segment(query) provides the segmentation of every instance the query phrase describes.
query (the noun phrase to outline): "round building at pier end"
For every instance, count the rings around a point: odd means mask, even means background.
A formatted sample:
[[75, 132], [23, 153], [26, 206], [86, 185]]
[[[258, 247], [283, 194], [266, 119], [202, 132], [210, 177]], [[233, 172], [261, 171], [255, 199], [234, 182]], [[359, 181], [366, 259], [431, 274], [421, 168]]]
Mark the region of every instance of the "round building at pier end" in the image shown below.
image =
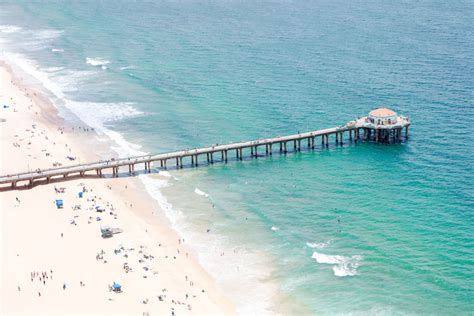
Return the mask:
[[385, 107], [380, 107], [369, 112], [369, 115], [358, 119], [353, 123], [357, 131], [358, 136], [360, 128], [363, 132], [363, 140], [372, 140], [375, 142], [382, 142], [386, 143], [397, 142], [401, 142], [403, 129], [405, 132], [405, 139], [408, 139], [408, 127], [410, 126], [410, 122], [409, 118], [398, 114], [394, 111]]
[[397, 113], [390, 109], [383, 107], [381, 107], [370, 112], [368, 117], [370, 122], [376, 125], [393, 125], [397, 123]]

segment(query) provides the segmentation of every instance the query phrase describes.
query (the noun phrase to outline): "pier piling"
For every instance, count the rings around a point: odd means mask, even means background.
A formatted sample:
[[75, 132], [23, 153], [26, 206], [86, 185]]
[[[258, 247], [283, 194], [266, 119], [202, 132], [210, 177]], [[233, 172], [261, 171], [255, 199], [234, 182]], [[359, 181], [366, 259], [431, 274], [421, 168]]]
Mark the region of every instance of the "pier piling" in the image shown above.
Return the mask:
[[[223, 145], [215, 145], [206, 147], [160, 154], [109, 160], [92, 163], [53, 168], [39, 171], [19, 173], [12, 175], [0, 176], [0, 184], [8, 184], [10, 188], [14, 189], [24, 180], [29, 186], [33, 186], [35, 180], [40, 178], [49, 183], [52, 177], [65, 179], [74, 174], [84, 177], [87, 171], [94, 171], [101, 178], [104, 170], [111, 170], [113, 177], [119, 177], [119, 167], [128, 165], [128, 174], [135, 174], [135, 165], [144, 164], [145, 173], [151, 173], [151, 162], [160, 161], [160, 168], [167, 170], [167, 159], [175, 159], [177, 169], [184, 168], [183, 158], [190, 157], [191, 165], [198, 167], [198, 156], [206, 154], [208, 164], [214, 164], [213, 153], [220, 153], [222, 162], [228, 162], [228, 150], [235, 150], [236, 160], [242, 161], [244, 156], [243, 150], [250, 147], [250, 157], [258, 158], [258, 147], [265, 145], [265, 154], [271, 156], [273, 152], [272, 144], [279, 144], [279, 153], [288, 154], [288, 144], [293, 143], [294, 152], [301, 152], [301, 141], [307, 141], [307, 148], [314, 149], [317, 137], [321, 137], [322, 148], [329, 147], [329, 136], [334, 134], [336, 145], [344, 143], [344, 133], [348, 131], [348, 139], [357, 144], [359, 140], [368, 141], [372, 140], [376, 143], [401, 143], [403, 138], [408, 141], [410, 122], [408, 118], [396, 115], [393, 111], [384, 108], [380, 108], [369, 113], [369, 115], [350, 122], [343, 126], [285, 136], [281, 136], [250, 141], [246, 141]], [[362, 129], [363, 135], [359, 135]]]

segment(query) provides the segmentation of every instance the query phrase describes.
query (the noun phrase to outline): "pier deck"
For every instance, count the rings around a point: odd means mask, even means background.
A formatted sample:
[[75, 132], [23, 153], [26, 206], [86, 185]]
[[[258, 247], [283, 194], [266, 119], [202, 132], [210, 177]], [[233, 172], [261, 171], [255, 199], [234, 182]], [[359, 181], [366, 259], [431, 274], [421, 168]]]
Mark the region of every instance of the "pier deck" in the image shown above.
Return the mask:
[[[363, 140], [370, 140], [371, 130], [374, 130], [374, 135], [378, 135], [378, 129], [366, 124], [366, 120], [360, 120], [350, 122], [343, 126], [324, 129], [284, 136], [280, 136], [240, 142], [191, 149], [153, 155], [139, 156], [68, 166], [0, 176], [0, 185], [9, 185], [15, 189], [20, 182], [27, 181], [27, 185], [31, 187], [36, 180], [44, 180], [48, 183], [52, 179], [66, 179], [72, 175], [84, 177], [89, 171], [101, 178], [104, 170], [112, 170], [112, 177], [118, 177], [120, 167], [127, 167], [130, 174], [134, 173], [136, 165], [143, 164], [145, 172], [151, 172], [152, 166], [156, 168], [166, 169], [169, 161], [175, 162], [177, 168], [183, 168], [183, 161], [186, 157], [192, 166], [198, 166], [200, 156], [206, 155], [205, 162], [210, 164], [214, 163], [214, 154], [221, 154], [221, 161], [227, 162], [229, 152], [235, 152], [235, 160], [242, 160], [244, 156], [244, 149], [250, 149], [250, 157], [258, 157], [258, 149], [264, 147], [264, 155], [272, 155], [275, 145], [279, 146], [278, 151], [282, 153], [288, 153], [288, 144], [295, 151], [301, 150], [301, 141], [307, 141], [307, 148], [315, 149], [318, 136], [321, 140], [321, 146], [329, 146], [329, 135], [335, 135], [335, 144], [343, 144], [344, 133], [349, 133], [349, 139], [357, 142], [360, 138], [360, 129], [364, 131]], [[394, 140], [401, 141], [403, 127], [405, 129], [405, 136], [407, 138], [409, 121], [394, 126], [391, 136]], [[379, 139], [374, 137], [375, 142]]]

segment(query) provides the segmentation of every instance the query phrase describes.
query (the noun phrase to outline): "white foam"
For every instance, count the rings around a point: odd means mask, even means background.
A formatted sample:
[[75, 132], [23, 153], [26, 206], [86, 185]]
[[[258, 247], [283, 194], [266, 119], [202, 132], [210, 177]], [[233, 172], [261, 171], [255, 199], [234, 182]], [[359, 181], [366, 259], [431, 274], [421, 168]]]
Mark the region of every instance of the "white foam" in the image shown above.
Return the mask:
[[121, 70], [133, 69], [136, 67], [132, 66], [126, 66], [118, 68]]
[[193, 229], [195, 224], [187, 220], [185, 215], [171, 204], [161, 192], [163, 188], [172, 184], [170, 177], [157, 177], [156, 175], [142, 174], [138, 176], [144, 185], [147, 192], [156, 200], [173, 227], [181, 237], [185, 238], [187, 245], [192, 245], [192, 249], [196, 251], [200, 263], [216, 280], [231, 298], [235, 300], [239, 314], [248, 315], [253, 314], [258, 315], [269, 314], [271, 306], [270, 298], [274, 296], [277, 290], [271, 282], [265, 282], [272, 273], [262, 261], [262, 255], [257, 253], [255, 249], [246, 250], [243, 246], [236, 249], [234, 245], [230, 244], [225, 236], [217, 236], [213, 234], [206, 233], [203, 228], [198, 226]]
[[334, 275], [340, 277], [349, 276], [353, 276], [357, 275], [357, 269], [359, 266], [363, 256], [356, 255], [351, 257], [347, 257], [338, 255], [328, 255], [316, 252], [314, 252], [312, 256], [316, 261], [321, 264], [329, 264], [333, 266]]
[[183, 217], [183, 213], [177, 210], [173, 209], [172, 204], [168, 202], [161, 192], [161, 188], [168, 186], [168, 180], [153, 178], [149, 175], [145, 174], [141, 174], [138, 176], [144, 185], [146, 190], [152, 197], [152, 198], [156, 200], [161, 209], [165, 211], [165, 215], [169, 220], [175, 228], [175, 224]]
[[207, 199], [209, 196], [210, 195], [206, 193], [197, 188], [195, 188], [194, 192], [199, 195], [202, 196], [206, 197]]
[[25, 58], [22, 54], [4, 52], [3, 56], [8, 62], [13, 64], [19, 67], [25, 72], [40, 82], [46, 89], [52, 93], [57, 97], [62, 99], [66, 97], [58, 85], [52, 81], [50, 79], [46, 73], [40, 69], [39, 65], [35, 61]]
[[82, 80], [90, 77], [95, 74], [95, 72], [89, 71], [68, 71], [61, 67], [52, 67], [41, 69], [37, 62], [27, 58], [23, 55], [16, 53], [10, 53], [4, 52], [3, 55], [4, 59], [9, 63], [15, 65], [42, 84], [44, 88], [50, 92], [56, 97], [66, 102], [66, 96], [64, 92], [76, 91]]
[[272, 226], [271, 229], [273, 231], [277, 231], [280, 229], [278, 227]]
[[326, 241], [328, 242], [318, 243], [313, 243], [307, 242], [306, 245], [311, 248], [321, 249], [327, 247], [330, 243], [330, 241]]
[[61, 35], [65, 32], [61, 30], [47, 29], [44, 29], [40, 30], [33, 30], [29, 32], [33, 35], [34, 40], [35, 39], [40, 40], [49, 40], [57, 38], [61, 36]]
[[42, 30], [32, 30], [21, 32], [22, 37], [21, 41], [14, 42], [16, 46], [18, 43], [21, 48], [31, 51], [35, 51], [42, 50], [48, 47], [53, 40], [59, 37], [64, 33], [61, 30], [45, 29]]
[[131, 143], [124, 138], [123, 135], [110, 129], [103, 128], [98, 130], [101, 131], [114, 141], [118, 146], [111, 146], [109, 147], [117, 153], [119, 157], [142, 156], [149, 153], [141, 150], [142, 146], [138, 144]]
[[111, 62], [105, 59], [99, 58], [93, 58], [87, 57], [86, 59], [86, 63], [93, 66], [101, 66], [106, 65], [110, 63]]
[[101, 124], [108, 122], [120, 120], [125, 118], [141, 116], [145, 114], [134, 107], [134, 103], [128, 102], [109, 103], [91, 102], [67, 101], [69, 102], [68, 106], [76, 112], [78, 112], [78, 116], [85, 118], [87, 124], [93, 127], [100, 127]]
[[49, 67], [47, 68], [43, 68], [42, 70], [51, 74], [63, 71], [64, 69], [64, 67]]
[[21, 27], [12, 25], [0, 25], [0, 32], [5, 33], [16, 33], [21, 31], [22, 29]]
[[98, 132], [106, 135], [115, 142], [119, 146], [111, 146], [111, 149], [118, 153], [120, 157], [145, 155], [148, 153], [140, 150], [141, 146], [137, 144], [134, 144], [126, 140], [123, 135], [106, 127], [104, 123], [121, 120], [127, 118], [141, 116], [143, 113], [134, 108], [132, 103], [125, 102], [113, 103], [81, 102], [65, 100], [65, 106], [81, 119], [85, 123], [89, 126], [94, 128]]
[[51, 52], [64, 52], [64, 49], [58, 48], [53, 48], [52, 47]]
[[110, 122], [143, 115], [143, 112], [139, 111], [135, 108], [133, 103], [126, 102], [106, 103], [77, 101], [71, 100], [66, 97], [65, 92], [76, 91], [82, 79], [89, 78], [95, 73], [90, 71], [65, 71], [59, 68], [53, 68], [41, 69], [37, 63], [24, 57], [23, 55], [12, 53], [4, 53], [3, 55], [8, 62], [17, 66], [41, 83], [45, 89], [52, 93], [56, 97], [61, 100], [62, 104], [85, 123], [96, 130], [98, 132], [106, 135], [118, 145], [110, 147], [121, 156], [133, 156], [144, 155], [148, 153], [139, 150], [141, 146], [128, 142], [121, 134], [106, 127], [105, 124]]
[[50, 80], [54, 82], [63, 93], [68, 92], [78, 91], [82, 87], [83, 83], [90, 80], [99, 74], [99, 72], [95, 70], [76, 70], [62, 69], [64, 70], [59, 70], [48, 73]]
[[172, 175], [167, 171], [160, 170], [159, 173], [159, 175], [166, 177], [172, 177]]
[[41, 50], [49, 46], [51, 41], [59, 37], [63, 34], [62, 30], [47, 29], [31, 30], [26, 30], [18, 26], [12, 25], [0, 25], [0, 32], [3, 36], [0, 40], [2, 44], [2, 49], [6, 51], [15, 51], [18, 49], [30, 51], [36, 51]]

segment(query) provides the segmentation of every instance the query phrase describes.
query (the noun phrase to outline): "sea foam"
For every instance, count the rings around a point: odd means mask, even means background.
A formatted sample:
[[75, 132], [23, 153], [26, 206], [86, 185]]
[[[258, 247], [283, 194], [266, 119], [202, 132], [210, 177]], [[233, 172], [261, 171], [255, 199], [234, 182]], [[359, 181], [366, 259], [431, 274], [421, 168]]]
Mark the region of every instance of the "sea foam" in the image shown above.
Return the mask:
[[164, 211], [166, 216], [176, 230], [175, 226], [183, 216], [182, 212], [173, 208], [172, 204], [168, 202], [165, 196], [162, 195], [161, 189], [169, 185], [168, 180], [159, 178], [153, 177], [147, 174], [140, 174], [138, 177], [144, 185], [146, 190], [151, 196], [151, 197], [157, 201], [160, 208]]
[[65, 32], [61, 30], [49, 29], [41, 29], [39, 30], [34, 30], [30, 31], [31, 34], [34, 39], [39, 40], [49, 40], [57, 38], [61, 36], [61, 35]]
[[111, 149], [118, 153], [120, 157], [145, 155], [148, 153], [140, 150], [141, 146], [130, 142], [125, 139], [122, 134], [106, 127], [105, 124], [111, 122], [121, 120], [126, 118], [135, 117], [143, 115], [143, 112], [139, 111], [133, 107], [133, 103], [126, 102], [110, 103], [86, 102], [82, 102], [66, 100], [65, 106], [85, 123], [89, 126], [94, 128], [98, 132], [106, 135], [115, 142], [119, 146], [111, 146]]
[[195, 188], [194, 192], [199, 195], [203, 196], [207, 198], [209, 197], [209, 194], [206, 193], [197, 188]]
[[0, 25], [0, 32], [3, 36], [0, 39], [0, 43], [6, 43], [3, 48], [3, 50], [9, 52], [21, 50], [22, 51], [28, 51], [32, 52], [42, 50], [50, 46], [51, 42], [62, 35], [65, 31], [53, 29], [35, 29], [29, 30], [13, 25]]
[[102, 66], [106, 65], [110, 63], [111, 62], [105, 59], [99, 58], [93, 58], [87, 57], [86, 59], [86, 63], [93, 66]]
[[7, 62], [17, 66], [23, 71], [38, 81], [42, 84], [44, 88], [53, 94], [58, 98], [62, 99], [66, 97], [65, 96], [60, 86], [51, 80], [46, 71], [42, 71], [39, 66], [35, 61], [31, 60], [20, 54], [16, 53], [11, 53], [5, 52], [3, 55]]
[[[196, 253], [201, 264], [206, 269], [237, 303], [237, 309], [240, 314], [268, 314], [272, 304], [267, 298], [273, 296], [277, 289], [269, 282], [260, 282], [256, 280], [267, 280], [271, 275], [267, 268], [261, 268], [262, 262], [260, 255], [253, 250], [248, 251], [243, 247], [239, 247], [238, 254], [231, 251], [237, 249], [229, 243], [227, 238], [221, 238], [215, 234], [204, 233], [192, 223], [182, 211], [174, 207], [162, 193], [163, 189], [173, 184], [169, 177], [157, 177], [156, 175], [142, 174], [138, 176], [144, 185], [147, 192], [156, 200], [173, 227], [181, 237], [183, 237]], [[207, 194], [195, 187], [195, 193], [199, 192]], [[220, 255], [225, 252], [225, 256]]]
[[24, 49], [28, 51], [39, 51], [49, 47], [52, 41], [61, 36], [65, 32], [61, 30], [48, 29], [44, 29], [40, 30], [21, 31], [22, 41], [16, 41], [14, 45], [16, 46], [18, 45]]
[[11, 25], [0, 25], [0, 32], [5, 33], [16, 33], [22, 30], [22, 28], [17, 26]]
[[[110, 147], [121, 156], [138, 156], [148, 154], [140, 150], [141, 146], [127, 141], [121, 134], [106, 127], [107, 123], [133, 117], [137, 117], [145, 114], [134, 107], [134, 103], [128, 102], [91, 102], [70, 100], [65, 94], [65, 92], [77, 90], [83, 78], [90, 77], [95, 73], [90, 71], [66, 71], [59, 68], [57, 69], [51, 68], [42, 69], [35, 61], [31, 60], [20, 54], [12, 53], [5, 53], [3, 54], [8, 62], [17, 66], [23, 71], [41, 83], [44, 88], [61, 101], [59, 103], [65, 107], [86, 124], [95, 129], [99, 134], [101, 133], [112, 139], [117, 146]], [[56, 102], [52, 103], [57, 106]]]
[[159, 172], [159, 176], [160, 175], [164, 177], [172, 177], [172, 176], [168, 171], [160, 170]]
[[353, 276], [357, 275], [357, 269], [359, 266], [363, 256], [356, 255], [351, 257], [347, 257], [338, 255], [328, 255], [316, 252], [314, 252], [312, 256], [318, 263], [323, 264], [329, 264], [333, 266], [334, 275], [340, 277], [349, 276]]
[[311, 248], [321, 249], [327, 247], [330, 243], [330, 241], [326, 241], [328, 242], [316, 243], [307, 242], [306, 245]]

